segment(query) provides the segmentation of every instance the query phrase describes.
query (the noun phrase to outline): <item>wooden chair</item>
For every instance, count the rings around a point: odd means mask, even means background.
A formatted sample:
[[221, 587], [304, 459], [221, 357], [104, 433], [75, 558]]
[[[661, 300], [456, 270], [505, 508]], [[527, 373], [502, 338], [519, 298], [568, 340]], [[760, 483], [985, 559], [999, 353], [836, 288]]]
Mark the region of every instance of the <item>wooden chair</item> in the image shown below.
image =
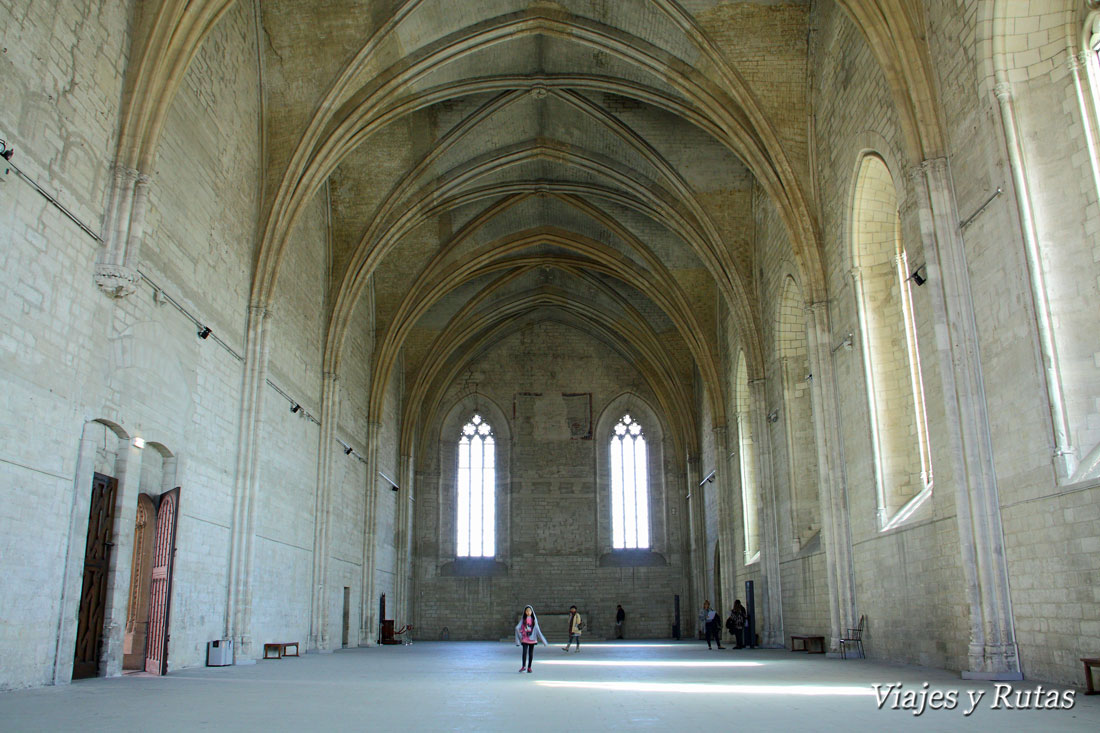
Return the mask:
[[842, 658], [846, 658], [846, 652], [849, 647], [853, 647], [858, 651], [861, 658], [865, 658], [862, 637], [865, 626], [865, 615], [861, 615], [857, 628], [849, 628], [845, 637], [838, 640], [839, 645]]

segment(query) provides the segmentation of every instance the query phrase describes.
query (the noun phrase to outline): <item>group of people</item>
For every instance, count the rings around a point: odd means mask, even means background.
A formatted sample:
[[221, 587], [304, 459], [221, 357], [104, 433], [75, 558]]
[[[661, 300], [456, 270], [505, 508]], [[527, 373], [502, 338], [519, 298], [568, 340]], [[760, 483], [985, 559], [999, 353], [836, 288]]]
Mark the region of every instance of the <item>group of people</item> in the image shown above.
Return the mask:
[[[716, 643], [718, 649], [726, 649], [721, 643], [721, 619], [719, 613], [711, 608], [709, 600], [705, 600], [699, 617], [705, 633], [705, 638], [709, 649], [713, 649], [712, 642]], [[737, 598], [725, 623], [725, 628], [735, 638], [737, 650], [745, 647], [744, 633], [748, 618], [747, 610]]]
[[[535, 646], [540, 643], [549, 646], [539, 626], [537, 618], [532, 606], [526, 605], [515, 631], [516, 644], [522, 647], [520, 672], [532, 673], [533, 655]], [[581, 635], [584, 628], [584, 623], [575, 605], [570, 607], [568, 623], [568, 640], [563, 650], [568, 653], [571, 646], [575, 644], [575, 652], [579, 653]], [[625, 620], [625, 611], [620, 603], [616, 612], [616, 638], [622, 639]]]
[[[537, 644], [549, 645], [539, 626], [537, 617], [531, 605], [526, 605], [515, 629], [516, 644], [522, 648], [520, 672], [532, 673], [534, 649]], [[713, 649], [712, 642], [717, 644], [717, 649], [726, 649], [721, 643], [721, 618], [717, 611], [711, 608], [709, 600], [705, 600], [700, 615], [700, 622], [704, 629], [708, 649]], [[736, 649], [745, 648], [745, 629], [748, 618], [747, 610], [737, 598], [725, 623], [725, 628], [736, 640]], [[568, 629], [568, 640], [562, 651], [568, 652], [575, 644], [575, 652], [579, 652], [581, 635], [585, 626], [577, 608], [574, 604], [569, 610]], [[623, 629], [626, 617], [623, 607], [619, 603], [616, 613], [615, 626], [617, 639], [623, 639]]]

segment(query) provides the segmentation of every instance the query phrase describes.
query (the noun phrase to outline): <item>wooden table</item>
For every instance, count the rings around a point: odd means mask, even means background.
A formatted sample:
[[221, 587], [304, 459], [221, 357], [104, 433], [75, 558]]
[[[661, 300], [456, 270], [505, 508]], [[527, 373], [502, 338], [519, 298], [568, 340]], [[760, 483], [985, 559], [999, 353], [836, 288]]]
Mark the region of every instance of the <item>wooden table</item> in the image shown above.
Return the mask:
[[[791, 652], [804, 651], [808, 653], [814, 653], [825, 654], [824, 636], [802, 635], [791, 635]], [[795, 641], [800, 641], [802, 646], [798, 647], [795, 646]]]
[[[299, 642], [282, 642], [278, 643], [264, 643], [264, 659], [277, 659], [289, 656], [299, 657]], [[294, 648], [293, 654], [289, 653], [290, 646]]]

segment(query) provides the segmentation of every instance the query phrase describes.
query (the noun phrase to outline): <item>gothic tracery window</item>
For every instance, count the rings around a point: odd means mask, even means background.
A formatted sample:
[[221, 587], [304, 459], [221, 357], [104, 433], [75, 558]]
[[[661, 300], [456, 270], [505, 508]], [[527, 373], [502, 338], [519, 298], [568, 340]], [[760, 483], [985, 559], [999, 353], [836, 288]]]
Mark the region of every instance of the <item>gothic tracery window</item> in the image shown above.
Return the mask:
[[612, 523], [612, 548], [617, 549], [645, 549], [650, 546], [649, 521], [648, 459], [645, 435], [641, 425], [630, 414], [625, 414], [614, 427], [610, 440], [611, 505]]
[[476, 413], [462, 428], [458, 444], [456, 542], [456, 554], [460, 557], [495, 557], [495, 492], [495, 444], [492, 427]]

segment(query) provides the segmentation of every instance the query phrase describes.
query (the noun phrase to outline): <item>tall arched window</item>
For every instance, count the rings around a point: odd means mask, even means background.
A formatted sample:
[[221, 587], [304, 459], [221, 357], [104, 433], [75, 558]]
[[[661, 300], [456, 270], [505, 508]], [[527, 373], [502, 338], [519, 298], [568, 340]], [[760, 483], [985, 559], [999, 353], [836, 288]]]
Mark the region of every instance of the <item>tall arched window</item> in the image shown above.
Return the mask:
[[463, 426], [458, 444], [456, 542], [456, 554], [460, 557], [495, 557], [495, 442], [491, 426], [476, 414]]
[[756, 484], [755, 451], [751, 418], [751, 399], [748, 381], [747, 363], [744, 352], [739, 352], [735, 378], [735, 394], [739, 449], [739, 458], [742, 492], [745, 564], [749, 564], [758, 561], [760, 556], [758, 505], [758, 489]]
[[615, 425], [610, 440], [610, 461], [612, 532], [612, 548], [617, 549], [648, 549], [650, 544], [649, 531], [649, 513], [648, 466], [646, 441], [641, 425], [627, 413]]
[[853, 216], [853, 276], [858, 304], [870, 416], [880, 529], [888, 529], [907, 519], [932, 489], [932, 476], [922, 380], [907, 257], [901, 237], [895, 185], [885, 162], [875, 154], [864, 157], [857, 178]]
[[804, 302], [799, 287], [792, 277], [788, 276], [785, 281], [781, 297], [777, 332], [784, 405], [787, 463], [787, 479], [790, 497], [790, 530], [796, 549], [803, 547], [820, 529], [820, 505], [818, 495], [817, 453], [812, 409], [811, 384]]

